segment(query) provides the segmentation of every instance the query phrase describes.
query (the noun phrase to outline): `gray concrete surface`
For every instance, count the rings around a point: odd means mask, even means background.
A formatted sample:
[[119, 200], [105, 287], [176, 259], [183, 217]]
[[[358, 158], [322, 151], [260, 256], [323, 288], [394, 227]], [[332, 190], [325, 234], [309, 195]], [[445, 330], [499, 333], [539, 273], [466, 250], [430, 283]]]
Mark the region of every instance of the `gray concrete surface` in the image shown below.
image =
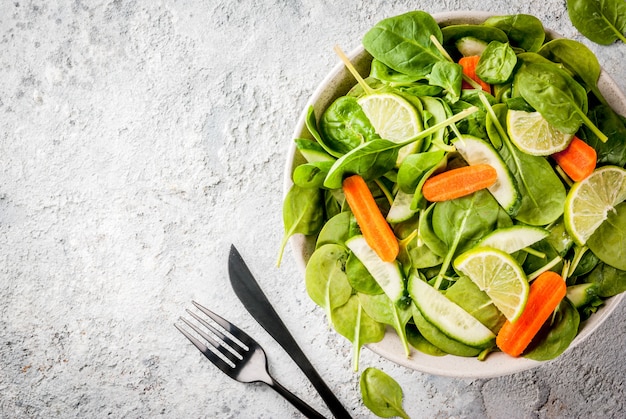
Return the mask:
[[[275, 342], [251, 319], [228, 285], [226, 263], [229, 245], [235, 242], [313, 363], [355, 417], [372, 417], [360, 400], [357, 375], [350, 369], [350, 343], [328, 330], [323, 312], [308, 299], [289, 249], [282, 268], [275, 268], [276, 250], [282, 234], [281, 191], [284, 157], [296, 119], [311, 93], [337, 60], [331, 48], [337, 43], [347, 50], [357, 46], [363, 33], [379, 19], [417, 8], [433, 12], [477, 8], [498, 13], [531, 13], [562, 34], [587, 43], [622, 89], [626, 91], [626, 46], [601, 47], [586, 42], [568, 22], [564, 0], [499, 1], [495, 0], [397, 1], [152, 1], [144, 0], [4, 1], [0, 7], [0, 417], [137, 418], [253, 418], [300, 417], [297, 411], [267, 387], [233, 382], [206, 361], [172, 326], [194, 298], [246, 328], [268, 351], [272, 373], [321, 412], [329, 413], [309, 383]], [[406, 410], [415, 418], [518, 418], [625, 417], [625, 308], [623, 304], [592, 338], [559, 359], [534, 370], [496, 379], [464, 380], [437, 377], [401, 368], [364, 349], [360, 364], [379, 367], [394, 377], [404, 388]]]

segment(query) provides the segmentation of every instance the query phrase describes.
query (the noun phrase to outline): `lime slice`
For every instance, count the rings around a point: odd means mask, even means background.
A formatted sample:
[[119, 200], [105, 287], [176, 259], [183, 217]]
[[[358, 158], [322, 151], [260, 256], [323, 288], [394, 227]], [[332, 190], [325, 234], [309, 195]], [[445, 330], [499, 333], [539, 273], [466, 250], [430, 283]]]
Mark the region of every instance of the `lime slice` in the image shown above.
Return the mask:
[[525, 273], [516, 261], [508, 253], [492, 248], [485, 247], [481, 248], [475, 248], [459, 256], [454, 263], [455, 268], [467, 276], [483, 291], [489, 296], [494, 304], [509, 321], [515, 321], [521, 314], [527, 302], [529, 286]]
[[547, 156], [565, 149], [573, 137], [573, 135], [563, 133], [547, 122], [539, 112], [529, 112], [514, 110], [509, 110], [507, 114], [507, 127], [509, 136], [512, 142], [522, 151], [528, 154], [538, 156]]
[[[408, 140], [416, 136], [423, 128], [420, 116], [415, 108], [409, 101], [398, 95], [390, 93], [381, 93], [379, 94], [372, 94], [361, 97], [358, 102], [378, 135], [384, 139], [398, 143]], [[401, 163], [406, 156], [416, 151], [420, 141], [418, 141], [404, 147], [400, 150], [397, 162], [397, 167]]]
[[609, 211], [613, 210], [618, 204], [626, 200], [626, 170], [616, 166], [605, 166], [595, 170], [590, 176], [574, 184], [568, 194], [565, 202], [564, 219], [566, 229], [577, 244], [584, 245], [600, 225], [607, 219]]

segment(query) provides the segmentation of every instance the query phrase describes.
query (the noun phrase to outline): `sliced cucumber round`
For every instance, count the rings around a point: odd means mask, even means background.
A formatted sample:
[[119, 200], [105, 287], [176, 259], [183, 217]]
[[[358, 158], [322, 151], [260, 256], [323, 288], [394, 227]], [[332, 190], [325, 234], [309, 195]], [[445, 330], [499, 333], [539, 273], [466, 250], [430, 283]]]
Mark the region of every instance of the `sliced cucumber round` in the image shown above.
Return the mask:
[[347, 240], [346, 245], [361, 262], [390, 299], [395, 303], [401, 301], [405, 295], [406, 288], [403, 274], [399, 265], [396, 261], [390, 262], [383, 261], [369, 245], [361, 234]]
[[466, 311], [456, 304], [451, 301], [443, 294], [414, 274], [409, 279], [408, 288], [409, 294], [417, 307], [426, 320], [431, 323], [447, 336], [466, 345], [474, 347], [486, 347], [493, 343], [495, 337], [494, 333]]
[[414, 198], [414, 194], [410, 194], [402, 191], [403, 190], [398, 190], [393, 202], [387, 215], [386, 220], [390, 223], [399, 223], [407, 220], [413, 216], [418, 210], [411, 210], [411, 204]]
[[489, 143], [479, 138], [468, 135], [464, 135], [453, 143], [459, 153], [469, 165], [487, 164], [493, 167], [497, 173], [497, 180], [488, 190], [502, 207], [509, 215], [515, 215], [520, 207], [522, 196], [517, 186], [517, 182], [511, 173], [509, 169], [499, 154]]
[[459, 52], [464, 56], [472, 56], [481, 55], [488, 45], [488, 43], [480, 39], [471, 36], [467, 36], [461, 38], [457, 40], [455, 44]]
[[458, 356], [469, 357], [477, 356], [483, 349], [481, 348], [477, 348], [464, 344], [449, 337], [422, 316], [420, 310], [413, 305], [413, 319], [416, 327], [425, 340], [437, 348], [445, 352], [445, 353]]
[[505, 252], [511, 254], [530, 246], [535, 243], [549, 236], [550, 232], [544, 228], [532, 226], [520, 225], [514, 225], [514, 226], [497, 229], [485, 236], [477, 245], [477, 247], [491, 247]]

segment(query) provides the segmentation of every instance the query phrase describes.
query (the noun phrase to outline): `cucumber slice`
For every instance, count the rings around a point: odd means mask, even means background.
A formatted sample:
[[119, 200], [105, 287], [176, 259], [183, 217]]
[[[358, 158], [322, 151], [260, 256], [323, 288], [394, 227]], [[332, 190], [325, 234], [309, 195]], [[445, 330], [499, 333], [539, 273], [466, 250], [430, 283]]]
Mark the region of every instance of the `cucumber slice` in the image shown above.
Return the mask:
[[414, 194], [410, 194], [402, 191], [403, 190], [398, 190], [393, 202], [387, 215], [386, 220], [390, 223], [399, 223], [407, 220], [413, 216], [418, 210], [411, 210], [411, 204], [414, 198]]
[[469, 357], [477, 356], [483, 349], [470, 346], [457, 341], [449, 337], [427, 320], [424, 318], [419, 309], [413, 304], [413, 318], [415, 325], [425, 340], [445, 353], [458, 356]]
[[404, 297], [406, 292], [405, 281], [400, 266], [396, 261], [390, 262], [383, 261], [368, 244], [362, 235], [357, 235], [346, 241], [346, 245], [361, 262], [390, 299], [395, 303], [401, 301]]
[[469, 165], [483, 164], [487, 164], [493, 167], [496, 171], [498, 176], [495, 184], [488, 188], [489, 191], [506, 212], [510, 215], [515, 215], [520, 207], [522, 197], [515, 179], [499, 154], [492, 146], [482, 139], [468, 135], [464, 135], [453, 143], [459, 153]]
[[424, 281], [416, 275], [412, 275], [409, 279], [408, 288], [409, 294], [416, 306], [424, 317], [427, 320], [449, 337], [466, 345], [474, 347], [486, 347], [492, 344], [495, 338], [495, 334], [466, 311], [450, 300], [444, 295]]
[[488, 43], [480, 39], [471, 36], [467, 36], [461, 38], [457, 40], [455, 44], [459, 52], [464, 56], [472, 56], [481, 55], [488, 45]]
[[477, 247], [491, 247], [505, 252], [511, 254], [530, 246], [535, 243], [545, 238], [550, 235], [549, 231], [543, 228], [523, 225], [516, 225], [514, 226], [497, 229], [487, 235], [478, 242]]
[[596, 284], [592, 283], [584, 283], [582, 284], [573, 285], [567, 287], [567, 292], [566, 296], [574, 306], [577, 309], [594, 302], [599, 299], [597, 292], [597, 288]]

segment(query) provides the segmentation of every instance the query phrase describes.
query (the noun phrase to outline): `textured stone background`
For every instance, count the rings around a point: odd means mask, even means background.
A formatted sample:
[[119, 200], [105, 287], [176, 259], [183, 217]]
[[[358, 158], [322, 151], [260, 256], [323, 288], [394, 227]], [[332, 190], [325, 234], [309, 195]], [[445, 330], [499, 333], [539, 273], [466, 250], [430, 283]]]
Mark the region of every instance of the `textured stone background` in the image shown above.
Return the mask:
[[[265, 386], [233, 382], [210, 364], [172, 326], [194, 298], [246, 328], [268, 350], [272, 373], [320, 411], [327, 412], [321, 400], [284, 352], [250, 317], [228, 286], [226, 262], [229, 245], [235, 242], [314, 365], [356, 417], [372, 416], [359, 400], [358, 377], [350, 369], [350, 343], [328, 330], [323, 313], [308, 299], [289, 249], [282, 268], [275, 268], [276, 250], [282, 234], [281, 200], [284, 157], [296, 119], [311, 93], [337, 60], [331, 48], [337, 43], [347, 50], [357, 46], [363, 33], [378, 20], [416, 8], [434, 12], [477, 8], [475, 0], [415, 1], [184, 1], [42, 1], [1, 1], [0, 8], [0, 417], [163, 417], [251, 418], [300, 417], [290, 405]], [[625, 308], [623, 303], [591, 338], [556, 361], [531, 371], [496, 379], [468, 380], [442, 378], [400, 368], [364, 349], [360, 365], [383, 368], [405, 388], [405, 409], [414, 417], [496, 418], [625, 417]], [[520, 12], [535, 14], [549, 27], [588, 44], [622, 89], [626, 91], [625, 45], [601, 47], [581, 39], [567, 18], [564, 0], [531, 0], [523, 2], [484, 0], [478, 8], [504, 14]]]

